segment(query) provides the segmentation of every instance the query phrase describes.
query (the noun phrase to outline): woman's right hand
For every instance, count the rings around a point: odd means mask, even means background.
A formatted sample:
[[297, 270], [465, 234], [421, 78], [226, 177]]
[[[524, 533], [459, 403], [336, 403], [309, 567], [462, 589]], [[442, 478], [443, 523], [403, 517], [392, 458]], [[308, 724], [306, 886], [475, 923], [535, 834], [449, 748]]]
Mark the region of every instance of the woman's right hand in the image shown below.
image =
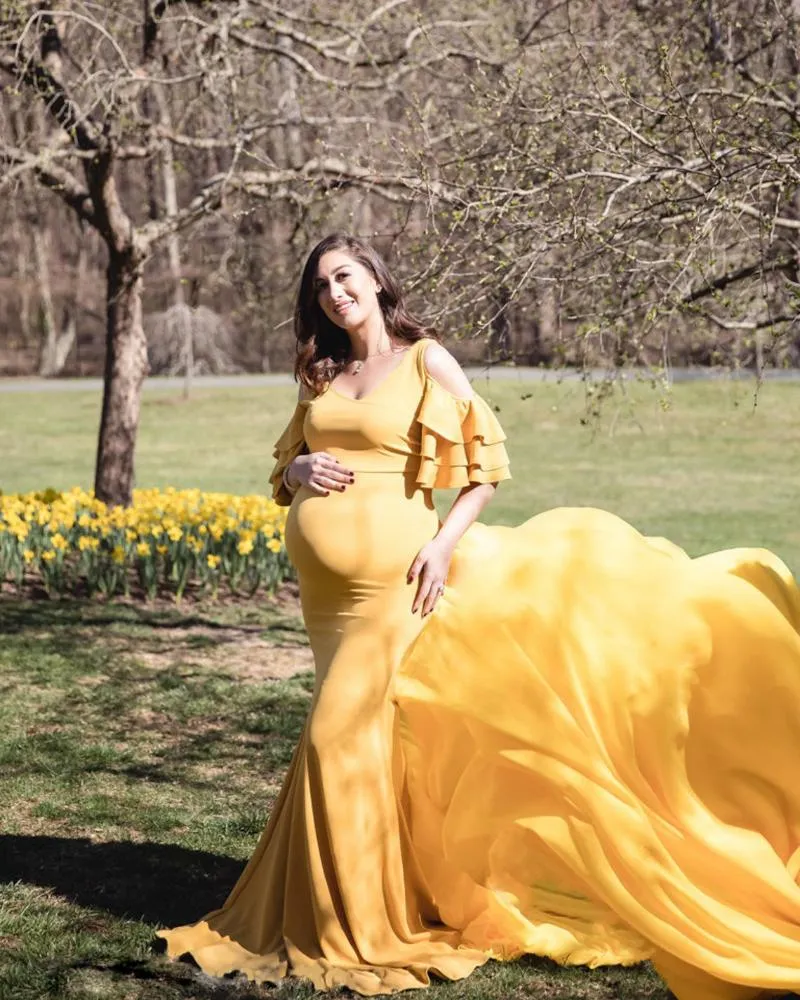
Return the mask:
[[346, 487], [354, 482], [354, 473], [345, 467], [333, 456], [324, 451], [300, 455], [295, 458], [290, 465], [287, 474], [289, 480], [308, 487], [317, 493], [324, 496], [329, 495], [331, 490], [344, 491]]

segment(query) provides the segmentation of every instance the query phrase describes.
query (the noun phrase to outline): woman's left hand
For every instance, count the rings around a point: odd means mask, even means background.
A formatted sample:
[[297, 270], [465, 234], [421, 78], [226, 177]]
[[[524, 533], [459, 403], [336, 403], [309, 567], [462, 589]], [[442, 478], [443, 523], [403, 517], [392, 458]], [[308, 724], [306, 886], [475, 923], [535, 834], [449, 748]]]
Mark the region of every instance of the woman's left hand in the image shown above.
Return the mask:
[[421, 548], [409, 570], [407, 579], [409, 584], [419, 577], [419, 583], [412, 607], [412, 614], [421, 608], [423, 617], [430, 613], [443, 592], [452, 556], [452, 548], [440, 540], [435, 538]]

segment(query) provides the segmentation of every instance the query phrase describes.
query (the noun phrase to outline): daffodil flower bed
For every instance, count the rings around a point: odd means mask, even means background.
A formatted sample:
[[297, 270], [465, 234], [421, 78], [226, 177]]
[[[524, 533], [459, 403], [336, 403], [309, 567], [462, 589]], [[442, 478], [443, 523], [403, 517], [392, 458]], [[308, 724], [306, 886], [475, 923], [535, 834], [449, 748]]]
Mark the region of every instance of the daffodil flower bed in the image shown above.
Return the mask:
[[75, 593], [101, 594], [105, 597], [130, 594], [136, 583], [148, 600], [168, 592], [180, 600], [188, 587], [215, 595], [223, 585], [234, 593], [253, 594], [261, 588], [273, 591], [280, 582], [294, 575], [283, 545], [286, 511], [264, 496], [243, 496], [168, 488], [135, 491], [131, 508], [109, 507], [84, 490], [0, 495], [0, 579], [21, 586], [38, 578], [49, 595], [58, 596]]

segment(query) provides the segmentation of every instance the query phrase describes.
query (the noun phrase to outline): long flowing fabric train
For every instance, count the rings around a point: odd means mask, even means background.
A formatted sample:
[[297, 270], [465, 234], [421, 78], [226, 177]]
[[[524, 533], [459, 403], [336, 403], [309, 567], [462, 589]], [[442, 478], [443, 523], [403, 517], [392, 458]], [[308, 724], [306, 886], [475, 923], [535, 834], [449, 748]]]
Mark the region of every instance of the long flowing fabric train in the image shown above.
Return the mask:
[[163, 931], [171, 956], [189, 953], [212, 975], [238, 970], [259, 981], [306, 975], [320, 989], [343, 984], [366, 995], [426, 985], [431, 972], [460, 979], [485, 960], [532, 952], [570, 963], [628, 963], [652, 957], [680, 1000], [739, 1000], [800, 987], [800, 789], [795, 774], [800, 745], [800, 595], [789, 571], [768, 551], [739, 550], [692, 560], [666, 541], [645, 538], [611, 514], [592, 510], [555, 509], [513, 529], [473, 524], [456, 551], [445, 597], [424, 625], [410, 611], [413, 594], [405, 575], [412, 558], [439, 527], [429, 490], [508, 478], [504, 433], [483, 399], [455, 399], [428, 376], [421, 340], [384, 384], [359, 401], [329, 391], [299, 406], [276, 447], [275, 496], [286, 503], [281, 471], [304, 446], [334, 454], [356, 472], [356, 486], [325, 498], [303, 488], [291, 503], [286, 542], [299, 575], [304, 616], [315, 656], [316, 682], [309, 719], [273, 815], [249, 864], [223, 907], [192, 926]]

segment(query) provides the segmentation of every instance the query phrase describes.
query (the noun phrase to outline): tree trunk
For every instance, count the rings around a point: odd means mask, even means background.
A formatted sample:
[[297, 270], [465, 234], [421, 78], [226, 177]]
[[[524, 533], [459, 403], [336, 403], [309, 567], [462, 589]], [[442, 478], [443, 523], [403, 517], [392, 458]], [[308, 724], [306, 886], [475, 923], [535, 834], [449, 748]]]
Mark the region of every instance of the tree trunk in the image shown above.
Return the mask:
[[558, 320], [559, 308], [556, 293], [556, 287], [553, 281], [542, 281], [538, 283], [537, 291], [535, 355], [530, 363], [536, 365], [544, 363], [548, 364], [552, 362], [556, 353], [558, 338]]
[[[190, 312], [184, 308], [185, 304], [179, 236], [175, 231], [166, 236], [167, 257], [171, 281], [171, 305], [179, 308], [179, 321], [182, 325], [184, 377], [183, 396], [188, 399], [190, 395], [194, 368], [193, 326]], [[174, 218], [179, 212], [177, 179], [172, 143], [166, 137], [162, 142], [160, 157], [164, 211], [167, 218]], [[172, 126], [172, 117], [166, 90], [159, 84], [153, 84], [152, 91], [158, 111], [159, 123], [171, 132]], [[164, 60], [165, 68], [169, 64]]]
[[49, 263], [49, 229], [33, 226], [32, 231], [33, 245], [39, 295], [42, 332], [38, 374], [42, 377], [58, 376], [63, 370], [70, 352], [75, 342], [77, 330], [77, 312], [80, 306], [81, 294], [85, 280], [87, 255], [84, 235], [81, 231], [76, 279], [73, 285], [70, 300], [63, 308], [63, 322], [59, 329], [52, 297]]
[[[182, 325], [184, 380], [183, 395], [187, 400], [190, 396], [194, 367], [193, 325], [191, 321], [191, 314], [185, 305], [179, 237], [177, 233], [171, 233], [166, 237], [168, 261], [172, 288], [172, 305], [179, 308], [179, 321]], [[171, 143], [165, 141], [161, 151], [162, 171], [165, 212], [167, 218], [174, 218], [178, 213], [177, 183]], [[159, 93], [159, 101], [162, 123], [171, 124], [165, 94]]]
[[56, 322], [53, 304], [49, 265], [49, 232], [46, 227], [33, 224], [31, 231], [32, 243], [39, 302], [39, 319], [41, 338], [39, 369], [39, 376], [47, 376], [53, 374], [51, 360], [55, 354], [57, 339]]
[[27, 236], [15, 217], [12, 241], [16, 248], [16, 272], [20, 298], [19, 305], [19, 321], [23, 347], [27, 350], [33, 339], [31, 316], [31, 297], [28, 259], [26, 251]]
[[143, 256], [135, 242], [122, 252], [109, 248], [109, 261], [107, 273], [107, 324], [103, 403], [95, 477], [95, 495], [110, 505], [130, 505], [134, 483], [134, 456], [140, 409], [141, 388], [147, 371], [146, 341], [142, 323], [142, 308], [141, 299]]
[[511, 332], [508, 310], [510, 295], [508, 287], [504, 284], [500, 284], [491, 299], [495, 312], [491, 319], [489, 341], [490, 361], [505, 361], [512, 357]]
[[[800, 0], [792, 0], [788, 49], [791, 67], [795, 85], [794, 90], [794, 101], [795, 115], [800, 111], [800, 93], [798, 89], [800, 85]], [[790, 245], [792, 263], [789, 268], [789, 277], [792, 284], [789, 295], [796, 294], [800, 288], [800, 240], [795, 240]], [[791, 200], [791, 210], [795, 219], [800, 219], [800, 185], [796, 185]], [[793, 343], [795, 357], [800, 356], [800, 332], [794, 332]]]

